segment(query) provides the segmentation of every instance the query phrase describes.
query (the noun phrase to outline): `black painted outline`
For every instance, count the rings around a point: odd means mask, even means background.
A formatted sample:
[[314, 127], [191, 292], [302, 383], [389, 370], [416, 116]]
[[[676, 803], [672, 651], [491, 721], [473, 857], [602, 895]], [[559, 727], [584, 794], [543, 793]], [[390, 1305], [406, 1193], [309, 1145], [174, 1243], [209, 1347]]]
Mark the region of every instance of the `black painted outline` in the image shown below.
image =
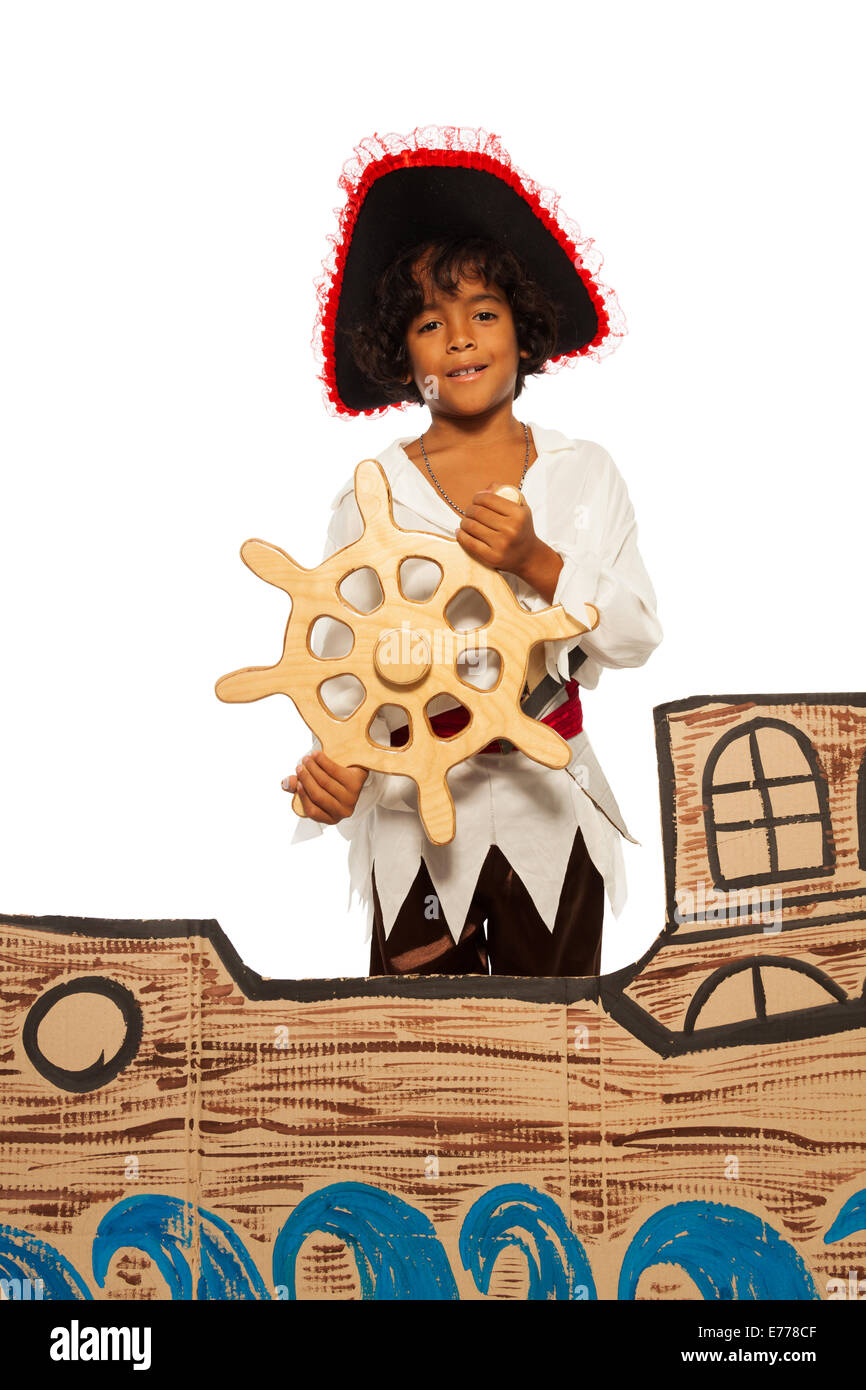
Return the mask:
[[5, 925], [71, 936], [149, 941], [187, 939], [208, 941], [232, 979], [250, 1001], [312, 1002], [380, 996], [414, 999], [507, 998], [542, 1004], [561, 1004], [584, 998], [598, 1000], [598, 977], [531, 977], [434, 975], [284, 979], [266, 978], [245, 964], [216, 919], [109, 919], [48, 915], [0, 914], [0, 930]]
[[[743, 712], [763, 706], [823, 706], [866, 708], [866, 693], [832, 692], [779, 693], [699, 695], [662, 703], [653, 708], [660, 789], [660, 813], [665, 881], [665, 924], [655, 939], [635, 962], [599, 979], [598, 999], [603, 1009], [629, 1033], [659, 1055], [666, 1058], [720, 1047], [764, 1045], [830, 1035], [866, 1027], [866, 980], [862, 998], [784, 1014], [775, 1014], [765, 1022], [750, 1020], [695, 1032], [691, 1037], [668, 1029], [625, 992], [667, 945], [766, 934], [763, 924], [688, 931], [676, 919], [675, 871], [677, 847], [671, 717], [694, 710], [730, 706]], [[786, 907], [818, 906], [840, 900], [866, 896], [866, 885], [861, 889], [839, 889], [787, 898]], [[784, 923], [782, 933], [841, 922], [866, 922], [862, 909], [827, 917], [796, 920]]]
[[173, 919], [149, 921], [15, 915], [3, 915], [0, 924], [67, 935], [148, 940], [197, 939], [209, 942], [234, 982], [251, 1001], [311, 1002], [376, 997], [419, 999], [513, 999], [545, 1006], [587, 1000], [599, 1003], [612, 1018], [647, 1047], [665, 1058], [725, 1046], [785, 1042], [866, 1027], [866, 998], [774, 1016], [764, 1026], [754, 1020], [698, 1031], [691, 1037], [669, 1030], [625, 993], [628, 985], [677, 933], [665, 929], [635, 963], [600, 977], [535, 977], [422, 975], [290, 980], [265, 978], [245, 965], [216, 920]]
[[[53, 987], [40, 996], [31, 1007], [25, 1020], [22, 1037], [25, 1053], [36, 1070], [54, 1086], [69, 1092], [82, 1093], [97, 1090], [115, 1078], [129, 1063], [138, 1052], [143, 1032], [143, 1018], [141, 1006], [135, 996], [126, 986], [111, 978], [100, 976], [81, 976]], [[99, 994], [113, 1002], [121, 1010], [126, 1030], [122, 1046], [108, 1061], [100, 1060], [82, 1071], [73, 1071], [58, 1066], [47, 1059], [39, 1047], [37, 1038], [39, 1025], [58, 1001], [79, 993]]]
[[[836, 867], [827, 779], [815, 749], [807, 734], [789, 721], [761, 715], [727, 730], [716, 740], [705, 762], [701, 784], [707, 857], [713, 884], [723, 890], [786, 883], [800, 879], [811, 879], [834, 874]], [[770, 869], [766, 872], [745, 874], [735, 878], [725, 876], [721, 869], [718, 841], [718, 831], [763, 828], [766, 832]], [[807, 822], [821, 821], [822, 864], [792, 869], [779, 869], [775, 830], [776, 825]], [[763, 728], [775, 728], [792, 738], [803, 754], [811, 771], [811, 776], [766, 779], [756, 733]], [[714, 797], [736, 787], [755, 788], [760, 794], [764, 816], [751, 821], [735, 822], [718, 822], [715, 817]], [[774, 816], [768, 789], [771, 785], [789, 785], [809, 781], [814, 785], [819, 808], [818, 812], [787, 816]], [[756, 776], [751, 782], [714, 784], [713, 777], [719, 758], [731, 744], [742, 738], [748, 738], [750, 761]]]
[[[695, 1033], [695, 1023], [703, 1007], [723, 981], [747, 970], [752, 971], [755, 1006], [755, 1019], [759, 1022], [767, 1022], [766, 1001], [761, 972], [762, 967], [791, 970], [805, 975], [816, 982], [838, 1003], [844, 1003], [848, 997], [843, 989], [838, 985], [820, 968], [799, 959], [768, 955], [756, 955], [729, 962], [718, 968], [702, 981], [689, 1004], [683, 1027], [683, 1034], [690, 1035]], [[812, 1007], [826, 1007], [826, 1004]], [[730, 1025], [716, 1025], [724, 1028]]]
[[[765, 1024], [754, 1020], [696, 1032], [690, 1037], [669, 1030], [625, 993], [628, 986], [671, 941], [718, 939], [727, 934], [742, 936], [750, 930], [741, 925], [727, 932], [718, 929], [684, 934], [675, 919], [674, 870], [676, 850], [673, 768], [669, 716], [704, 706], [819, 705], [866, 707], [866, 693], [812, 693], [740, 695], [697, 695], [653, 707], [660, 783], [660, 813], [665, 872], [665, 925], [644, 953], [630, 965], [600, 977], [534, 977], [422, 975], [289, 980], [264, 977], [245, 965], [216, 919], [106, 919], [60, 916], [0, 915], [0, 924], [70, 935], [147, 940], [189, 938], [208, 941], [233, 981], [251, 1001], [310, 1002], [369, 997], [424, 999], [512, 999], [544, 1005], [590, 1000], [599, 1003], [620, 1026], [658, 1055], [668, 1057], [726, 1046], [759, 1045], [828, 1036], [866, 1026], [866, 996], [841, 1003], [772, 1016]], [[812, 904], [860, 895], [856, 889], [790, 899], [788, 905]], [[784, 931], [820, 925], [821, 919], [786, 923]], [[864, 920], [861, 911], [827, 920]]]
[[[866, 708], [866, 692], [796, 692], [748, 694], [698, 695], [663, 703], [653, 708], [659, 773], [660, 809], [665, 883], [665, 924], [656, 941], [633, 967], [625, 967], [631, 979], [675, 934], [678, 940], [687, 939], [676, 919], [675, 872], [677, 841], [675, 813], [675, 789], [670, 722], [671, 716], [713, 706], [731, 706], [744, 712], [762, 706], [795, 705]], [[847, 897], [866, 896], [866, 883], [862, 889], [848, 890], [834, 889], [797, 898], [788, 898], [785, 906], [820, 905]], [[764, 931], [762, 926], [752, 929], [739, 927], [727, 934], [740, 935], [748, 931]], [[782, 930], [818, 923], [813, 917], [809, 923], [800, 922], [788, 924]], [[706, 933], [697, 934], [688, 933], [688, 939], [706, 939]], [[710, 934], [720, 939], [725, 933], [717, 929]], [[850, 914], [853, 920], [860, 918], [862, 913]]]
[[632, 1035], [661, 1057], [668, 1058], [728, 1047], [763, 1046], [829, 1036], [866, 1027], [866, 1001], [862, 998], [800, 1010], [774, 1014], [763, 1021], [751, 1019], [699, 1030], [690, 1035], [667, 1028], [627, 995], [619, 992], [611, 993], [603, 988], [601, 1002], [610, 1016]]

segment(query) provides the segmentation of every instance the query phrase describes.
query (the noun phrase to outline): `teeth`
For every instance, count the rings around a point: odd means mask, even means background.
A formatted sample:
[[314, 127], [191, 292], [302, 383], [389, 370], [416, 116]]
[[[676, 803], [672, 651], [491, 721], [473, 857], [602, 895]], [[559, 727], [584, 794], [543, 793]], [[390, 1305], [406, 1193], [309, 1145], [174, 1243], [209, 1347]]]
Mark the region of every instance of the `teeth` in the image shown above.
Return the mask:
[[471, 374], [476, 374], [484, 368], [465, 368], [463, 369], [459, 369], [448, 374], [453, 377]]

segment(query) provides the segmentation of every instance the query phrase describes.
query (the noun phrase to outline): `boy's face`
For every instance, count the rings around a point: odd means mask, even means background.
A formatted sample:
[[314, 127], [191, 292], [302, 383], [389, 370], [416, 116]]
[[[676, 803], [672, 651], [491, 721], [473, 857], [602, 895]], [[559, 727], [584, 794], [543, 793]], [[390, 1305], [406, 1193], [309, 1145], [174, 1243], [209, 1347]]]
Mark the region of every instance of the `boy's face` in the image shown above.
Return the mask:
[[409, 324], [406, 340], [413, 380], [433, 413], [468, 416], [485, 412], [506, 400], [513, 399], [520, 357], [529, 355], [519, 350], [512, 313], [505, 296], [495, 283], [486, 283], [479, 277], [461, 277], [454, 293], [437, 289], [420, 262], [415, 270], [424, 295], [423, 309]]

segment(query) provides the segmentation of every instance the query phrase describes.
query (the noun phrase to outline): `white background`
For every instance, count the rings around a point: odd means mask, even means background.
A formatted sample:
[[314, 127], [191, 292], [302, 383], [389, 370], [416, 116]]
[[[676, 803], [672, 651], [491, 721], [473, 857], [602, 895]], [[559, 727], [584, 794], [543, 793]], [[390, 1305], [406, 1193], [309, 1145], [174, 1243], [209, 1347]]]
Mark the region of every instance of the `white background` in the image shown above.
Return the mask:
[[602, 968], [612, 970], [639, 956], [661, 928], [664, 902], [652, 706], [695, 694], [863, 690], [864, 354], [862, 12], [858, 5], [632, 3], [466, 6], [114, 3], [5, 4], [0, 22], [2, 463], [0, 751], [0, 912], [139, 918], [217, 917], [248, 964], [272, 976], [365, 975], [369, 958], [360, 908], [347, 909], [346, 841], [335, 831], [289, 850], [295, 819], [279, 782], [309, 745], [308, 731], [287, 699], [226, 706], [213, 693], [222, 673], [278, 660], [289, 603], [242, 565], [238, 547], [250, 535], [276, 542], [307, 566], [319, 563], [330, 499], [360, 459], [425, 426], [426, 411], [344, 422], [326, 414], [310, 348], [317, 272], [335, 223], [340, 167], [364, 136], [429, 124], [476, 125], [497, 133], [519, 167], [561, 193], [563, 208], [598, 244], [630, 329], [614, 356], [529, 383], [517, 415], [607, 447], [624, 475], [638, 516], [640, 548], [657, 591], [665, 641], [642, 670], [608, 671], [584, 700], [586, 726], [640, 848], [625, 846], [631, 898], [620, 919], [607, 918]]

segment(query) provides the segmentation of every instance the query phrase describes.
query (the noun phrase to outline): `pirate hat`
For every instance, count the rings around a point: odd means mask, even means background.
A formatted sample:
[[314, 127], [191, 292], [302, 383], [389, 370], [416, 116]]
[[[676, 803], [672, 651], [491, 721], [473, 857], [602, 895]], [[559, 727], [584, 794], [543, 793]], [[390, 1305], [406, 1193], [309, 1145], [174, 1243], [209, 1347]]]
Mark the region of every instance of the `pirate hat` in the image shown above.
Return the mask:
[[370, 307], [378, 277], [401, 251], [435, 237], [481, 236], [498, 241], [517, 255], [558, 308], [558, 339], [546, 369], [585, 355], [600, 360], [614, 349], [627, 330], [614, 292], [596, 277], [603, 258], [579, 227], [558, 210], [558, 195], [537, 185], [515, 166], [495, 135], [462, 127], [424, 127], [408, 135], [377, 135], [358, 144], [339, 181], [346, 197], [317, 288], [318, 307], [315, 344], [328, 411], [344, 416], [383, 414], [388, 408], [405, 408], [409, 398], [398, 403], [357, 367], [345, 331], [359, 322]]

